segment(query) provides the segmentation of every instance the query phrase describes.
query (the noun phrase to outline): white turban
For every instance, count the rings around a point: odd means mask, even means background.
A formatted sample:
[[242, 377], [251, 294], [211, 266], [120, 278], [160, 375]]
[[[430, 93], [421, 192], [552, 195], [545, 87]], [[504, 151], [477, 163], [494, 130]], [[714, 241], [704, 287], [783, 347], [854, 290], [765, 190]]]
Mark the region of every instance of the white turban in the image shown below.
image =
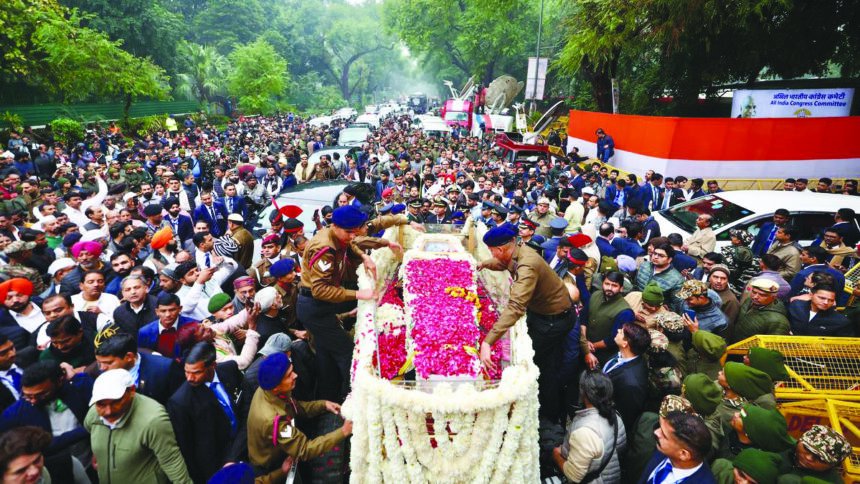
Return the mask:
[[255, 301], [260, 304], [261, 308], [261, 312], [265, 313], [267, 311], [271, 308], [275, 301], [277, 294], [276, 288], [271, 287], [267, 287], [256, 293], [255, 297]]

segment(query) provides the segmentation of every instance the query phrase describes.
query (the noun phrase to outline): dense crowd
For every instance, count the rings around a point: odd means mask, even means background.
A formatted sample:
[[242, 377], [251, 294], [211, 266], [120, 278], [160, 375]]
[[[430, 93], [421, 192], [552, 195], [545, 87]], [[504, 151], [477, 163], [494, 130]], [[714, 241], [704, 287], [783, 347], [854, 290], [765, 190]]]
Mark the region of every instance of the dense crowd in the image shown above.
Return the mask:
[[[710, 215], [700, 215], [693, 234], [663, 233], [651, 213], [721, 190], [717, 182], [647, 171], [643, 181], [592, 161], [573, 148], [566, 156], [514, 163], [504, 159], [490, 136], [474, 137], [456, 131], [445, 139], [426, 135], [405, 116], [391, 116], [359, 146], [343, 155], [332, 149], [347, 119], [319, 128], [291, 114], [235, 121], [221, 128], [186, 121], [180, 128], [127, 137], [114, 123], [88, 131], [85, 141], [70, 145], [54, 141], [48, 132], [13, 133], [0, 158], [0, 409], [0, 461], [6, 482], [137, 483], [282, 482], [298, 468], [297, 482], [319, 480], [319, 468], [332, 467], [336, 481], [348, 473], [341, 456], [353, 424], [340, 418], [340, 405], [348, 394], [356, 300], [378, 296], [357, 290], [357, 266], [370, 267], [369, 249], [402, 248], [377, 236], [389, 226], [476, 223], [491, 229], [485, 241], [498, 259], [481, 262], [485, 269], [518, 271], [515, 264], [497, 264], [520, 256], [538, 276], [529, 294], [516, 294], [499, 324], [511, 324], [536, 302], [560, 308], [541, 321], [571, 321], [551, 338], [534, 334], [540, 379], [542, 473], [577, 482], [797, 482], [806, 477], [842, 483], [836, 472], [852, 448], [843, 436], [819, 425], [793, 440], [777, 407], [773, 387], [788, 378], [780, 353], [758, 348], [742, 360], [721, 364], [727, 345], [755, 335], [859, 336], [860, 307], [848, 304], [844, 274], [856, 263], [860, 237], [853, 210], [834, 207], [834, 222], [811, 245], [801, 246], [789, 211], [779, 209], [757, 233], [731, 231], [731, 244], [718, 249]], [[343, 179], [343, 190], [304, 227], [295, 205], [279, 204], [264, 217], [265, 233], [253, 230], [262, 213], [284, 191], [303, 183]], [[821, 177], [814, 191], [857, 195], [856, 179], [837, 186]], [[601, 130], [596, 138], [599, 158], [610, 163], [615, 142]], [[786, 191], [811, 191], [805, 178], [785, 180]], [[554, 133], [546, 143], [565, 147], [565, 139]], [[340, 450], [341, 460], [320, 458]]]

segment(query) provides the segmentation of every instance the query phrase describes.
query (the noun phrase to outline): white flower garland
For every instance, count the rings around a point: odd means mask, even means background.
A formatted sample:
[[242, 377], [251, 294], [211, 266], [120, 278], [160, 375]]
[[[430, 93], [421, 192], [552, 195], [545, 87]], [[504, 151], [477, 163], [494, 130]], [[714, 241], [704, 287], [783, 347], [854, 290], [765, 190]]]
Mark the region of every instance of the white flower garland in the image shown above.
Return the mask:
[[[512, 362], [503, 372], [497, 387], [478, 391], [473, 383], [440, 383], [428, 390], [411, 389], [377, 377], [372, 360], [375, 349], [375, 334], [398, 316], [391, 308], [375, 308], [375, 301], [359, 301], [353, 371], [353, 392], [342, 407], [343, 415], [354, 422], [351, 450], [351, 484], [375, 483], [420, 484], [431, 482], [488, 484], [493, 483], [537, 483], [539, 479], [538, 457], [537, 382], [538, 371], [532, 361], [534, 354], [523, 317], [511, 328]], [[359, 289], [378, 287], [396, 276], [394, 270], [398, 263], [389, 250], [378, 250], [370, 254], [377, 266], [378, 279], [374, 282], [359, 268]], [[501, 308], [504, 301], [495, 298], [506, 293], [511, 284], [506, 274], [482, 271], [481, 276], [489, 293]], [[421, 246], [422, 239], [453, 239], [460, 245], [458, 237], [438, 234], [414, 235], [406, 228], [408, 246]], [[426, 415], [433, 416], [434, 437], [428, 433]], [[464, 251], [447, 255], [473, 261], [472, 256]], [[478, 244], [478, 256], [483, 258], [489, 255], [483, 244]], [[385, 235], [393, 240], [396, 233], [389, 229]], [[437, 445], [434, 449], [430, 438], [435, 438]], [[407, 253], [403, 262], [415, 254]]]

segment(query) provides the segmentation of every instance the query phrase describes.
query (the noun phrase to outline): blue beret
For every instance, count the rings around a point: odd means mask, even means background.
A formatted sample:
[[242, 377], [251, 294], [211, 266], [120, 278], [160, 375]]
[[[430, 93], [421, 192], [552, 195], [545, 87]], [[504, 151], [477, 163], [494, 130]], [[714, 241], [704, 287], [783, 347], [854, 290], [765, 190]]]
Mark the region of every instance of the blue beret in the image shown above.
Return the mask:
[[544, 236], [540, 235], [534, 235], [531, 240], [538, 244], [543, 244], [545, 241], [546, 243], [546, 238]]
[[403, 204], [397, 204], [392, 207], [391, 212], [393, 214], [399, 214], [405, 211], [407, 205]]
[[392, 203], [388, 203], [378, 209], [379, 214], [385, 214], [392, 211], [394, 204]]
[[358, 208], [351, 205], [337, 207], [332, 214], [332, 222], [339, 227], [349, 230], [358, 228], [364, 224], [367, 219], [367, 215]]
[[254, 484], [254, 475], [251, 467], [248, 463], [241, 462], [222, 468], [211, 477], [207, 484]]
[[455, 211], [451, 216], [452, 219], [456, 218], [460, 218], [465, 217], [465, 215], [463, 211]]
[[278, 278], [283, 277], [287, 275], [294, 270], [295, 266], [295, 261], [291, 258], [286, 258], [276, 262], [270, 267], [269, 272], [272, 277]]
[[483, 240], [488, 247], [497, 247], [505, 244], [513, 240], [517, 236], [517, 232], [511, 229], [511, 227], [507, 225], [500, 225], [502, 226], [495, 227], [491, 229], [484, 235]]
[[260, 388], [267, 390], [271, 390], [280, 384], [291, 364], [289, 357], [283, 353], [275, 353], [265, 358], [259, 367], [258, 380]]
[[558, 230], [566, 228], [568, 226], [568, 222], [563, 218], [557, 217], [559, 218], [555, 218], [550, 221], [550, 226], [552, 229], [556, 229]]

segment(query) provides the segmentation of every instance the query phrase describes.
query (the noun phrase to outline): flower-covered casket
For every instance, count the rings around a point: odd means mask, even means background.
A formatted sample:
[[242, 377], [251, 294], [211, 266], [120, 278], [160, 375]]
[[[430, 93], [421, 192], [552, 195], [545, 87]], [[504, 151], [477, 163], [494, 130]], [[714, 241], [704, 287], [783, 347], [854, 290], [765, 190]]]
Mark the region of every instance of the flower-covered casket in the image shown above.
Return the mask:
[[407, 248], [402, 258], [386, 248], [371, 254], [378, 270], [375, 280], [359, 268], [359, 289], [375, 288], [381, 296], [377, 301], [359, 301], [351, 393], [343, 407], [343, 415], [354, 422], [350, 457], [351, 483], [538, 483], [538, 436], [537, 369], [533, 363], [533, 351], [523, 318], [491, 349], [496, 371], [484, 369], [478, 356], [481, 343], [506, 303], [511, 281], [506, 272], [476, 271], [476, 258], [489, 258], [489, 252], [473, 230], [470, 243], [474, 255], [465, 249], [460, 235], [420, 234], [407, 227], [389, 229], [384, 236], [401, 242]]

